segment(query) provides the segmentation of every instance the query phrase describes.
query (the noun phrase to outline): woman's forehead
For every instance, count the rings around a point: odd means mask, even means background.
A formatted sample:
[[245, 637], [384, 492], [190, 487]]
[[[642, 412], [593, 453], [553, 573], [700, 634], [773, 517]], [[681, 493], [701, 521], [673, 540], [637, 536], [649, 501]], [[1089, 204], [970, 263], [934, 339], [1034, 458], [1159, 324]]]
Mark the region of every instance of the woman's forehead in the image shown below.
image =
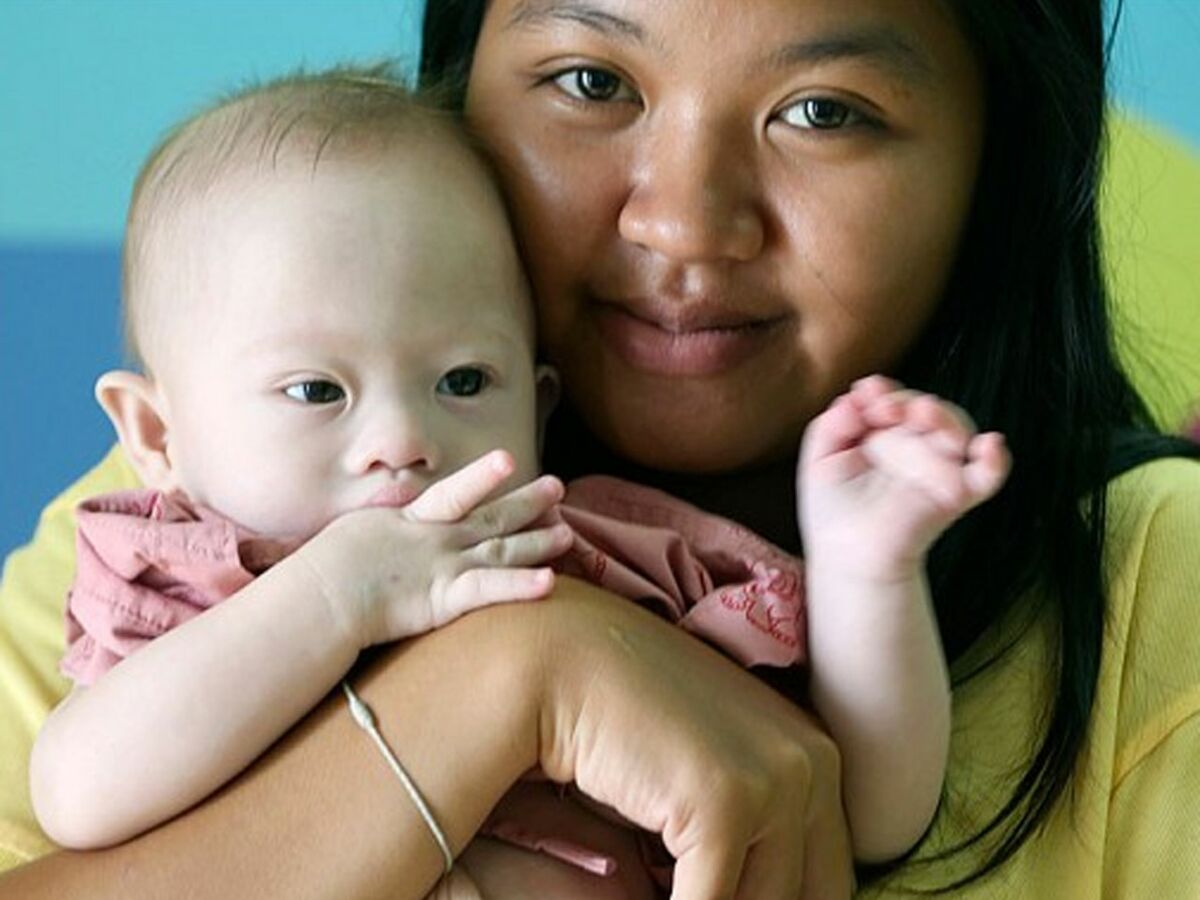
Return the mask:
[[904, 78], [919, 79], [937, 71], [940, 45], [956, 22], [943, 0], [665, 0], [491, 0], [486, 15], [500, 31], [533, 34], [568, 27], [581, 27], [609, 40], [668, 55], [700, 42], [726, 49], [746, 45], [749, 66], [761, 68], [850, 57], [883, 67]]

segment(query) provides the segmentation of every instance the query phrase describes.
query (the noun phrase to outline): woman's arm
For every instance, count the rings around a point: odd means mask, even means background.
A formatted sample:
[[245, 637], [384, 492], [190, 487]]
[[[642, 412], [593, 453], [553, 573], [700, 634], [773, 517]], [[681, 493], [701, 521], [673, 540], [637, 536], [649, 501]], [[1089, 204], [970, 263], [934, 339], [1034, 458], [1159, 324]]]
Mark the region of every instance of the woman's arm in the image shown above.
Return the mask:
[[[840, 806], [838, 757], [832, 742], [801, 710], [695, 639], [624, 600], [564, 578], [551, 602], [489, 608], [385, 653], [356, 681], [390, 743], [431, 804], [456, 851], [460, 851], [507, 788], [535, 763], [558, 781], [575, 780], [582, 790], [663, 838], [679, 860], [674, 897], [684, 900], [743, 897], [847, 898], [850, 888], [848, 839]], [[108, 851], [55, 854], [0, 878], [0, 897], [163, 897], [185, 883], [196, 896], [309, 896], [421, 898], [440, 876], [440, 853], [402, 789], [336, 697], [328, 701], [216, 797], [153, 832]]]
[[[52, 854], [0, 878], [0, 898], [130, 898], [174, 896], [185, 884], [191, 896], [221, 898], [244, 896], [421, 898], [441, 876], [441, 855], [419, 816], [379, 753], [353, 722], [339, 693], [334, 693], [236, 781], [201, 806], [129, 843], [100, 852]], [[373, 707], [386, 738], [422, 790], [455, 849], [461, 849], [505, 790], [536, 761], [538, 692], [536, 624], [531, 617], [488, 610], [404, 645], [388, 649], [353, 679], [364, 700]], [[511, 652], [520, 645], [530, 652]]]

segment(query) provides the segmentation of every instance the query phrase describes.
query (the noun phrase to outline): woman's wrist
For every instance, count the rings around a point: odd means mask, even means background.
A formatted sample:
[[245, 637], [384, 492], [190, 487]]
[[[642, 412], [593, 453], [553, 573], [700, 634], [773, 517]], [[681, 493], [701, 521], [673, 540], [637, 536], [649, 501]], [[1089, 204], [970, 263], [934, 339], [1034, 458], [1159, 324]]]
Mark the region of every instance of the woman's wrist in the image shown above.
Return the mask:
[[[426, 635], [376, 651], [361, 671], [349, 676], [358, 692], [375, 713], [384, 736], [427, 801], [455, 853], [461, 852], [499, 799], [520, 776], [538, 764], [538, 719], [542, 703], [539, 645], [543, 628], [535, 604], [505, 604], [476, 611]], [[439, 740], [418, 740], [418, 735], [436, 733]], [[436, 846], [427, 838], [430, 855], [437, 856]], [[409, 718], [415, 710], [423, 710], [423, 719]], [[394, 785], [399, 798], [401, 785]]]

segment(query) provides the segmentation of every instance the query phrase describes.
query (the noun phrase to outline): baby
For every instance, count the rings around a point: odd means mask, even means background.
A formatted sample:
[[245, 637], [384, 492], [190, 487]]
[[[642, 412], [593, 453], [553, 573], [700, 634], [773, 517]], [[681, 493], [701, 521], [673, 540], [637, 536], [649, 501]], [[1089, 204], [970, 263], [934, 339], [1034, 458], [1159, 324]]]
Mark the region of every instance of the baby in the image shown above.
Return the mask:
[[[811, 698], [844, 754], [846, 808], [860, 859], [884, 859], [902, 852], [922, 834], [938, 801], [948, 742], [948, 685], [923, 574], [925, 550], [951, 521], [998, 490], [1009, 465], [998, 435], [980, 435], [950, 406], [877, 377], [858, 383], [811, 424], [800, 458], [801, 512], [807, 568], [749, 533], [654, 491], [607, 479], [584, 479], [564, 502], [561, 482], [537, 473], [540, 428], [558, 393], [554, 372], [535, 363], [534, 317], [502, 202], [488, 168], [455, 122], [374, 72], [338, 71], [286, 79], [238, 95], [180, 125], [150, 157], [137, 181], [128, 221], [123, 295], [128, 336], [144, 372], [108, 372], [96, 392], [146, 490], [96, 498], [80, 507], [79, 573], [69, 602], [66, 671], [77, 683], [40, 733], [31, 764], [32, 797], [40, 823], [59, 844], [81, 848], [111, 845], [171, 818], [228, 782], [339, 683], [363, 648], [423, 633], [485, 604], [544, 598], [555, 583], [549, 563], [646, 601], [746, 664], [794, 665], [809, 657]], [[515, 843], [604, 874], [616, 868], [601, 852], [536, 837], [536, 804], [504, 804], [488, 829], [520, 860]], [[648, 894], [624, 864], [624, 895]], [[694, 585], [671, 575], [682, 553]], [[272, 568], [291, 552], [307, 564]]]

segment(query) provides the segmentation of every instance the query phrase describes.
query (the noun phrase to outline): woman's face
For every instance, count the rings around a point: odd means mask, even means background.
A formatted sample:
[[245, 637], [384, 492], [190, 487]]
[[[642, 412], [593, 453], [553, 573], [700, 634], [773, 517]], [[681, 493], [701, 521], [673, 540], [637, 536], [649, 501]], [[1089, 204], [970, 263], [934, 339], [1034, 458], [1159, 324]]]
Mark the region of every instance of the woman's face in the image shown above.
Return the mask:
[[470, 74], [467, 114], [498, 160], [538, 301], [540, 336], [547, 358], [560, 368], [566, 392], [595, 433], [620, 454], [655, 469], [704, 472], [757, 464], [793, 454], [805, 424], [855, 377], [891, 367], [920, 332], [943, 289], [969, 205], [980, 154], [983, 116], [981, 79], [966, 41], [941, 0], [491, 0]]

